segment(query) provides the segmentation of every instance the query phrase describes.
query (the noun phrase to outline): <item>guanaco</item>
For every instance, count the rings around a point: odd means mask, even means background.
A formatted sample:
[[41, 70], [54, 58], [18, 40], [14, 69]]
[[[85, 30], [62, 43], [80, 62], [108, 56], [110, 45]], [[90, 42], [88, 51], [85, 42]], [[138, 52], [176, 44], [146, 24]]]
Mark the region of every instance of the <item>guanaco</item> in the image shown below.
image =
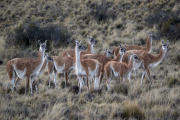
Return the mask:
[[142, 85], [142, 81], [146, 73], [148, 78], [148, 79], [151, 83], [150, 73], [149, 68], [152, 68], [156, 66], [160, 63], [161, 63], [167, 52], [169, 44], [169, 42], [168, 40], [165, 44], [164, 41], [162, 41], [162, 47], [159, 54], [155, 55], [153, 55], [145, 51], [139, 50], [135, 50], [127, 51], [124, 55], [122, 62], [124, 62], [128, 63], [129, 60], [128, 59], [131, 52], [134, 52], [139, 58], [143, 60], [142, 64], [143, 63], [144, 64], [136, 66], [136, 69], [140, 67], [144, 69], [141, 77], [141, 83]]
[[123, 62], [110, 61], [104, 66], [104, 70], [106, 75], [107, 82], [107, 86], [108, 90], [110, 89], [110, 85], [112, 74], [113, 72], [114, 76], [118, 77], [119, 76], [121, 80], [122, 81], [124, 82], [123, 78], [124, 78], [126, 79], [128, 76], [130, 84], [131, 82], [131, 75], [130, 77], [133, 67], [134, 67], [134, 63], [135, 65], [137, 61], [138, 63], [141, 62], [139, 58], [136, 54], [132, 53], [132, 55], [130, 59], [130, 62], [127, 64]]
[[75, 72], [79, 80], [80, 87], [79, 90], [79, 94], [80, 94], [83, 83], [83, 77], [86, 77], [88, 90], [89, 90], [88, 79], [88, 77], [95, 78], [94, 84], [94, 88], [97, 89], [99, 86], [99, 82], [100, 76], [102, 69], [102, 65], [98, 60], [92, 59], [82, 59], [82, 57], [80, 57], [81, 50], [82, 51], [87, 49], [80, 44], [76, 44], [78, 43], [78, 41], [76, 42], [75, 51]]
[[[95, 54], [96, 55], [88, 54], [84, 55], [83, 58], [84, 59], [97, 59], [101, 64], [102, 62], [102, 67], [104, 68], [105, 65], [110, 61], [114, 61], [121, 62], [122, 60], [122, 58], [126, 50], [126, 44], [123, 48], [120, 44], [120, 48], [119, 53], [116, 57], [117, 58], [111, 59], [103, 55]], [[104, 75], [104, 69], [102, 69], [101, 73], [102, 72], [100, 79], [100, 85], [102, 80], [102, 79]]]
[[[88, 54], [94, 54], [94, 45], [98, 42], [92, 37], [87, 35], [88, 40], [89, 39], [88, 43], [88, 47], [87, 51], [83, 51], [82, 50], [81, 55]], [[66, 50], [61, 53], [61, 56], [67, 56], [68, 55], [73, 58], [75, 57], [75, 49], [69, 49], [71, 50]]]
[[[126, 48], [127, 51], [132, 50], [143, 50], [148, 52], [149, 54], [152, 48], [152, 33], [148, 33], [148, 37], [146, 41], [146, 46], [131, 45], [127, 45]], [[114, 57], [116, 57], [118, 54], [120, 48], [119, 47], [115, 47], [113, 50]]]
[[19, 77], [21, 79], [26, 78], [25, 93], [25, 95], [28, 87], [29, 89], [29, 82], [30, 84], [31, 94], [33, 93], [32, 84], [36, 76], [38, 76], [41, 69], [43, 65], [44, 61], [44, 56], [46, 48], [46, 42], [48, 41], [46, 41], [43, 43], [42, 44], [39, 40], [40, 49], [39, 47], [38, 57], [36, 59], [30, 58], [15, 58], [7, 62], [6, 66], [6, 70], [8, 74], [9, 78], [11, 82], [11, 87], [12, 93], [14, 90], [15, 85], [15, 81], [16, 77]]

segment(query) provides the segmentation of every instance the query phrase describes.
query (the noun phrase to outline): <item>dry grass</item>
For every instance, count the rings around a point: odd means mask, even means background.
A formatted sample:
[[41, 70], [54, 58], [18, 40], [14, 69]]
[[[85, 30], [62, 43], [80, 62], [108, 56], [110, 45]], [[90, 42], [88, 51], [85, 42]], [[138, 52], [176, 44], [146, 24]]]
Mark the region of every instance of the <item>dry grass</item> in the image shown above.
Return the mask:
[[[61, 26], [66, 26], [69, 34], [71, 43], [66, 47], [55, 47], [50, 43], [49, 55], [58, 55], [65, 49], [70, 49], [74, 48], [74, 40], [80, 40], [86, 44], [87, 40], [86, 35], [92, 35], [98, 42], [98, 44], [94, 46], [95, 50], [95, 53], [101, 53], [104, 48], [112, 49], [112, 48], [120, 44], [135, 44], [144, 45], [147, 37], [147, 32], [152, 32], [157, 38], [157, 40], [153, 40], [153, 47], [152, 54], [156, 54], [160, 52], [161, 40], [165, 40], [170, 37], [158, 30], [160, 29], [157, 19], [150, 20], [154, 17], [150, 15], [159, 15], [154, 18], [160, 18], [161, 16], [159, 9], [166, 12], [165, 16], [169, 12], [176, 13], [180, 8], [177, 0], [167, 1], [169, 0], [152, 1], [146, 0], [97, 0], [93, 1], [87, 0], [74, 1], [68, 0], [62, 1], [34, 0], [28, 1], [16, 0], [12, 1], [8, 0], [2, 0], [0, 4], [0, 60], [4, 60], [4, 64], [0, 66], [0, 119], [43, 119], [47, 120], [51, 119], [55, 120], [60, 119], [102, 119], [100, 120], [109, 119], [180, 119], [179, 109], [180, 111], [180, 79], [180, 72], [179, 41], [174, 39], [170, 39], [170, 45], [167, 55], [160, 65], [159, 65], [154, 69], [150, 69], [151, 75], [153, 81], [151, 85], [145, 76], [145, 78], [142, 85], [140, 85], [140, 75], [142, 71], [139, 69], [136, 77], [132, 76], [132, 85], [127, 82], [123, 83], [119, 82], [119, 78], [113, 78], [111, 84], [111, 90], [107, 92], [106, 84], [106, 80], [104, 77], [101, 87], [98, 91], [93, 90], [93, 88], [88, 92], [86, 87], [82, 89], [82, 93], [79, 95], [76, 94], [78, 80], [74, 72], [71, 73], [69, 86], [64, 88], [63, 76], [59, 75], [57, 80], [58, 86], [57, 88], [49, 88], [47, 84], [48, 78], [47, 71], [37, 79], [39, 91], [35, 91], [33, 95], [24, 95], [24, 90], [25, 80], [20, 81], [17, 85], [14, 93], [11, 93], [10, 89], [6, 87], [9, 81], [5, 68], [5, 63], [10, 59], [16, 57], [21, 57], [36, 56], [37, 49], [32, 49], [33, 47], [23, 50], [18, 49], [14, 46], [8, 49], [5, 49], [6, 38], [8, 31], [15, 29], [18, 25], [30, 22], [35, 22], [42, 28], [50, 24]], [[162, 28], [167, 27], [167, 31], [171, 28], [163, 25]], [[169, 21], [168, 26], [173, 22], [175, 21]], [[164, 21], [166, 19], [162, 18], [160, 20]], [[176, 20], [175, 24], [179, 25]]]

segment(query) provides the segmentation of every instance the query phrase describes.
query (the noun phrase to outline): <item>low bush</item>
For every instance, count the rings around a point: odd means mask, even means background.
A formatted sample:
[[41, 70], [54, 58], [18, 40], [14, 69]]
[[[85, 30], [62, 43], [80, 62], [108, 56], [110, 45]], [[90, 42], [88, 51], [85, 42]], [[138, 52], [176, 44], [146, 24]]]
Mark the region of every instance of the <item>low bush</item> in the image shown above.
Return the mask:
[[174, 87], [176, 85], [180, 85], [180, 80], [177, 78], [173, 77], [169, 77], [167, 82], [169, 87]]
[[157, 11], [145, 18], [145, 21], [151, 26], [155, 25], [159, 26], [157, 27], [159, 32], [160, 33], [158, 37], [165, 37], [170, 40], [173, 41], [178, 41], [176, 40], [180, 39], [180, 33], [179, 35], [180, 27], [180, 10], [176, 10], [178, 11], [169, 11], [163, 12], [165, 11], [158, 11], [157, 13]]
[[[40, 40], [43, 42], [44, 40], [48, 40], [52, 41], [53, 47], [57, 47], [55, 48], [61, 47], [67, 44], [70, 37], [70, 36], [66, 27], [62, 25], [55, 25], [53, 24], [41, 27], [38, 23], [32, 22], [28, 22], [30, 23], [23, 23], [16, 27], [10, 31], [6, 32], [6, 36], [5, 45], [7, 48], [11, 48], [13, 46], [16, 48], [20, 49], [24, 49], [28, 47], [37, 48], [38, 48], [38, 40]], [[49, 47], [50, 49], [50, 44]]]
[[140, 106], [135, 102], [125, 102], [124, 104], [123, 111], [124, 112], [122, 112], [125, 118], [128, 119], [132, 117], [133, 118], [135, 118], [139, 120], [144, 119], [145, 119], [145, 114]]
[[124, 84], [116, 84], [113, 89], [114, 89], [115, 92], [119, 94], [121, 93], [122, 94], [127, 95], [128, 93], [128, 86]]
[[90, 7], [91, 10], [89, 14], [92, 15], [93, 15], [93, 16], [96, 20], [102, 22], [100, 21], [105, 21], [109, 19], [115, 19], [117, 15], [116, 16], [116, 11], [113, 10], [112, 6], [112, 2], [102, 1], [101, 4], [98, 4], [93, 2], [87, 5], [89, 7]]

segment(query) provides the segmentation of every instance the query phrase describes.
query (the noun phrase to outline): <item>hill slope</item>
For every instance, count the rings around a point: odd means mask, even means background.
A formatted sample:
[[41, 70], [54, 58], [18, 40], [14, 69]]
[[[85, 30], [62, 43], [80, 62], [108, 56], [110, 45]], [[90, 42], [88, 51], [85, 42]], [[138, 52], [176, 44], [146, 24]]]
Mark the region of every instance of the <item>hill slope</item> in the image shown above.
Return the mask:
[[[179, 80], [180, 72], [180, 47], [179, 49], [180, 39], [180, 5], [178, 0], [159, 0], [157, 1], [149, 0], [80, 0], [76, 1], [70, 0], [18, 0], [2, 0], [0, 4], [0, 59], [4, 60], [4, 64], [0, 66], [0, 119], [76, 119], [164, 119], [180, 119], [180, 109], [180, 78]], [[48, 88], [47, 83], [49, 78], [46, 71], [38, 78], [39, 92], [35, 92], [33, 96], [24, 95], [24, 90], [25, 80], [20, 81], [16, 86], [16, 90], [13, 94], [6, 87], [9, 81], [5, 69], [5, 62], [15, 57], [27, 57], [36, 56], [37, 47], [37, 39], [45, 40], [50, 39], [48, 43], [49, 51], [49, 55], [57, 55], [65, 49], [74, 47], [73, 41], [77, 39], [87, 44], [87, 40], [86, 35], [91, 35], [99, 42], [95, 47], [95, 52], [100, 53], [105, 48], [111, 49], [120, 43], [125, 44], [135, 44], [144, 45], [147, 37], [147, 32], [151, 32], [157, 37], [153, 41], [153, 47], [152, 54], [158, 54], [161, 47], [161, 40], [165, 40], [169, 39], [170, 43], [168, 52], [161, 64], [154, 69], [150, 69], [151, 75], [153, 81], [150, 85], [146, 77], [142, 86], [140, 84], [140, 76], [141, 70], [138, 71], [138, 76], [132, 78], [132, 85], [127, 82], [123, 83], [119, 82], [119, 78], [113, 78], [111, 85], [112, 90], [107, 93], [106, 86], [106, 79], [104, 78], [100, 90], [95, 92], [92, 88], [89, 93], [85, 87], [81, 95], [74, 95], [71, 91], [71, 87], [63, 88], [63, 76], [59, 75], [57, 77], [58, 88]], [[69, 85], [78, 85], [78, 80], [74, 73], [71, 73]]]

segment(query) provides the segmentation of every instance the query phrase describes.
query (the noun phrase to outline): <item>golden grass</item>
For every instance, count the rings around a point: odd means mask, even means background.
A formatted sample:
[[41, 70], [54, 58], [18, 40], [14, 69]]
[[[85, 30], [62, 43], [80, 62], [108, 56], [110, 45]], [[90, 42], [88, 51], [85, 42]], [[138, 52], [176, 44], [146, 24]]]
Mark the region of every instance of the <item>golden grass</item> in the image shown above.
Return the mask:
[[[63, 1], [46, 1], [42, 0], [22, 1], [15, 2], [6, 0], [2, 2], [0, 13], [3, 19], [0, 23], [0, 29], [1, 33], [0, 40], [0, 56], [4, 61], [4, 65], [0, 65], [0, 119], [38, 119], [51, 120], [64, 119], [102, 119], [100, 120], [109, 119], [178, 119], [180, 107], [180, 92], [179, 81], [180, 73], [179, 71], [180, 67], [177, 61], [177, 55], [179, 52], [179, 41], [175, 42], [170, 42], [169, 50], [166, 57], [159, 66], [150, 70], [153, 83], [150, 84], [146, 76], [143, 81], [143, 85], [140, 85], [140, 75], [142, 71], [138, 70], [137, 76], [132, 78], [132, 85], [127, 81], [124, 83], [118, 82], [119, 78], [113, 78], [111, 84], [111, 90], [107, 91], [105, 77], [103, 80], [100, 91], [94, 91], [93, 88], [88, 92], [86, 87], [82, 89], [82, 93], [77, 95], [70, 91], [70, 87], [62, 88], [61, 86], [63, 78], [61, 75], [57, 77], [58, 88], [49, 88], [47, 84], [48, 78], [47, 71], [40, 76], [37, 80], [39, 90], [34, 92], [32, 96], [28, 94], [24, 95], [23, 89], [24, 91], [25, 80], [20, 81], [17, 85], [14, 93], [12, 93], [5, 87], [9, 82], [7, 74], [5, 70], [5, 63], [16, 54], [21, 52], [13, 47], [10, 49], [6, 50], [3, 45], [5, 37], [4, 38], [5, 31], [11, 30], [20, 24], [28, 20], [38, 22], [40, 26], [44, 26], [48, 24], [62, 25], [67, 26], [68, 30], [71, 34], [71, 40], [81, 40], [85, 45], [87, 42], [86, 34], [92, 36], [98, 41], [98, 44], [94, 46], [95, 50], [95, 53], [102, 53], [103, 49], [107, 48], [111, 50], [114, 46], [119, 46], [119, 43], [124, 44], [141, 44], [141, 40], [147, 40], [147, 32], [152, 32], [158, 36], [157, 24], [151, 27], [146, 24], [144, 20], [148, 15], [152, 13], [160, 6], [164, 3], [165, 4], [162, 10], [171, 9], [176, 12], [179, 8], [177, 4], [170, 6], [176, 2], [174, 1], [163, 0], [159, 1], [149, 1], [143, 0], [139, 1], [125, 0], [108, 0], [103, 4], [111, 3], [111, 7], [116, 13], [116, 19], [108, 18], [104, 21], [98, 21], [94, 15], [90, 14], [92, 4], [100, 5], [102, 1], [100, 0], [91, 1], [87, 0], [75, 1], [71, 1], [67, 0]], [[48, 51], [50, 55], [59, 55], [63, 50], [74, 48], [74, 42], [66, 48], [64, 47], [56, 49], [51, 46], [52, 50]], [[161, 47], [161, 39], [166, 40], [166, 38], [160, 38], [157, 40], [153, 40], [153, 47], [152, 54], [157, 54]], [[78, 85], [78, 79], [73, 71], [70, 76], [70, 85]], [[27, 58], [29, 54], [27, 49], [25, 54]], [[36, 51], [30, 49], [31, 52]]]

